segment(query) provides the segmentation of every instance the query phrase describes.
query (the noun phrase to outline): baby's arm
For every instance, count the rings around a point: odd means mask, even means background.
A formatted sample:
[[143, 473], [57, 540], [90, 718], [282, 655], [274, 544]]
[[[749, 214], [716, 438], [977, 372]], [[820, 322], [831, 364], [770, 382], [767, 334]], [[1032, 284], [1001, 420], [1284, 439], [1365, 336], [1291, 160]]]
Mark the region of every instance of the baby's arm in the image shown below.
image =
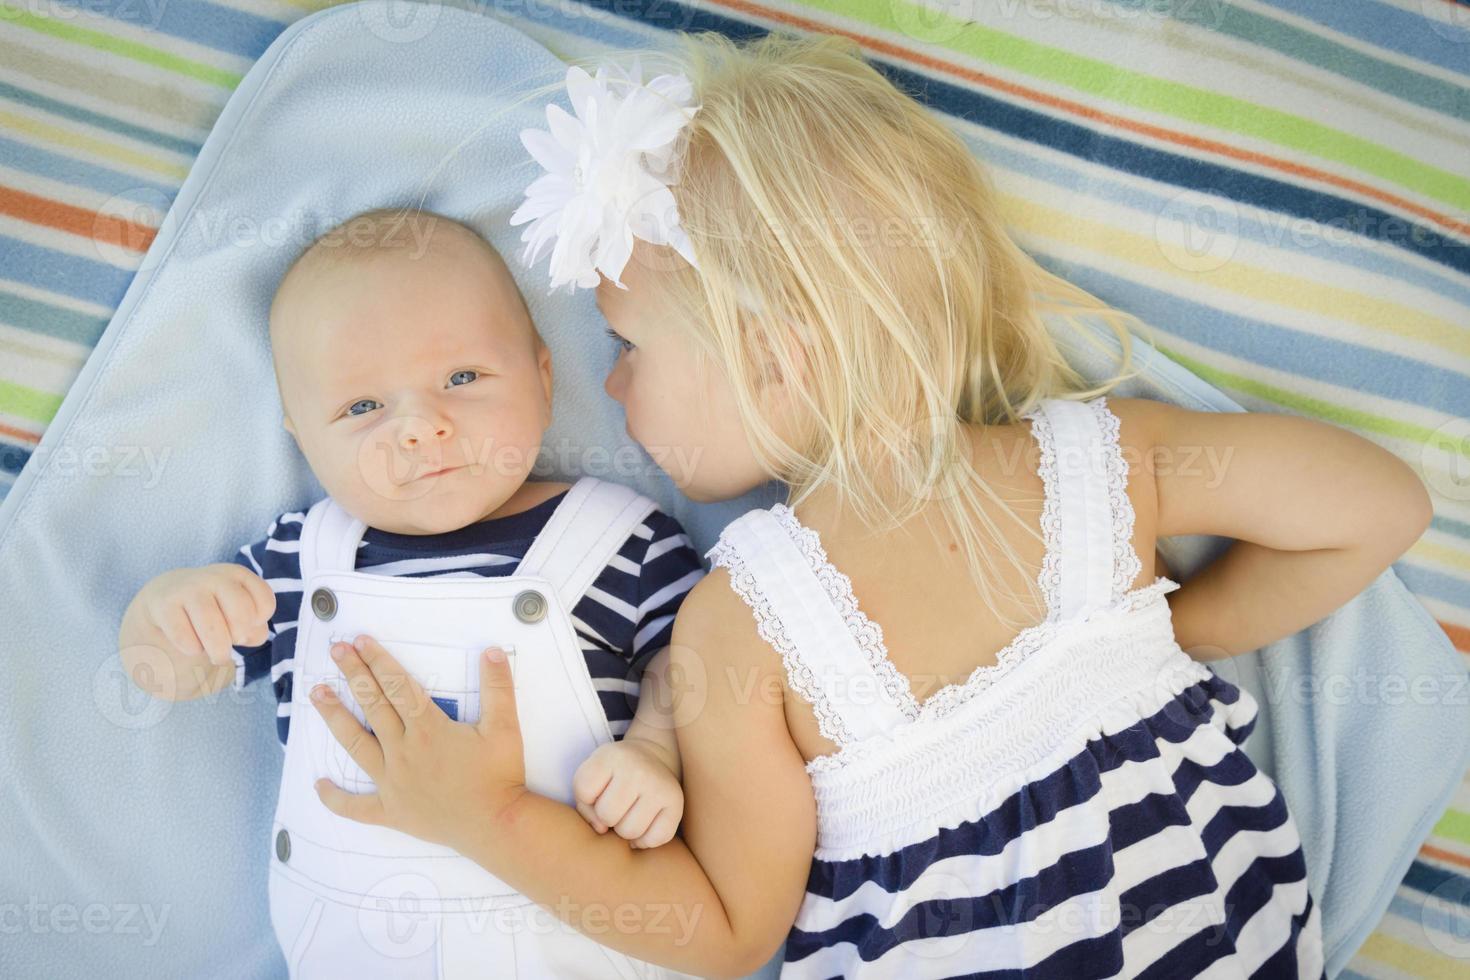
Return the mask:
[[1125, 443], [1142, 448], [1157, 500], [1156, 535], [1207, 534], [1236, 539], [1224, 553], [1168, 597], [1178, 643], [1197, 660], [1219, 659], [1254, 650], [1316, 623], [1360, 593], [1420, 537], [1433, 516], [1432, 498], [1412, 468], [1391, 452], [1340, 427], [1310, 419], [1270, 413], [1195, 412], [1147, 399], [1108, 399], [1123, 424]]
[[[585, 760], [574, 775], [573, 788], [577, 810], [599, 834], [610, 828], [639, 848], [656, 847], [673, 838], [683, 814], [680, 755], [669, 712], [675, 690], [670, 685], [671, 659], [669, 649], [677, 611], [705, 572], [701, 559], [677, 519], [656, 508], [646, 518], [643, 531], [628, 540], [643, 542], [640, 550], [622, 556], [638, 563], [636, 598], [629, 600], [637, 612], [627, 639], [626, 653], [635, 663], [643, 661], [637, 709], [622, 739], [599, 747]], [[619, 569], [610, 573], [620, 580], [627, 574]]]
[[[719, 568], [694, 587], [680, 611], [669, 647], [672, 677], [689, 681], [675, 686], [673, 704], [686, 796], [682, 833], [662, 847], [641, 850], [593, 832], [572, 808], [528, 790], [494, 820], [483, 820], [467, 809], [464, 836], [449, 843], [512, 887], [603, 944], [637, 958], [703, 977], [743, 977], [765, 964], [789, 932], [802, 899], [816, 843], [815, 800], [804, 760], [791, 740], [784, 717], [781, 659], [758, 633], [748, 607], [731, 588], [727, 571]], [[609, 910], [616, 910], [620, 925], [609, 929]], [[634, 912], [633, 921], [623, 921], [623, 910]]]
[[141, 588], [125, 611], [119, 630], [119, 654], [126, 673], [141, 690], [163, 700], [187, 700], [222, 690], [236, 677], [233, 644], [256, 646], [269, 637], [269, 620], [276, 606], [272, 588], [255, 573], [237, 564], [219, 563], [196, 568], [178, 569], [160, 574]]
[[658, 847], [673, 838], [683, 814], [680, 755], [673, 724], [669, 650], [664, 647], [650, 661], [643, 674], [635, 716], [621, 740], [601, 745], [580, 765], [573, 778], [573, 788], [577, 810], [599, 834], [611, 827], [634, 847]]

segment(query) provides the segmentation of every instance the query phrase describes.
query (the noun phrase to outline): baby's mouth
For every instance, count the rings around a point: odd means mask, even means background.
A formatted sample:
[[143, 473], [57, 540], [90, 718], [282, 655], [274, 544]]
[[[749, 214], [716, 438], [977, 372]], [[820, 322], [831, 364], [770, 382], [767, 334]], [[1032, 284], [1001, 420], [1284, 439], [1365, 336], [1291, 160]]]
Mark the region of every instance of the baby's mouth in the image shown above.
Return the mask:
[[423, 473], [410, 482], [431, 478], [459, 471], [464, 467], [451, 465], [437, 468]]

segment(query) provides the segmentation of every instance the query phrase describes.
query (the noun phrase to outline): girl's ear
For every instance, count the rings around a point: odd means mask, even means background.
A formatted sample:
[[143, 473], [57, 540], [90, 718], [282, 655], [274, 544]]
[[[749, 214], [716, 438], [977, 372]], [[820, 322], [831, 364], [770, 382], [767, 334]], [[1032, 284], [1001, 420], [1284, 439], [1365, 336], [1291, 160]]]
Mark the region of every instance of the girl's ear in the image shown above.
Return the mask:
[[[752, 331], [758, 342], [759, 348], [757, 354], [759, 366], [758, 383], [763, 390], [768, 385], [788, 386], [788, 382], [798, 386], [805, 383], [809, 362], [806, 349], [801, 339], [807, 332], [792, 324], [783, 324], [777, 329]], [[788, 379], [781, 360], [771, 348], [772, 343], [782, 344], [785, 361], [797, 375]]]

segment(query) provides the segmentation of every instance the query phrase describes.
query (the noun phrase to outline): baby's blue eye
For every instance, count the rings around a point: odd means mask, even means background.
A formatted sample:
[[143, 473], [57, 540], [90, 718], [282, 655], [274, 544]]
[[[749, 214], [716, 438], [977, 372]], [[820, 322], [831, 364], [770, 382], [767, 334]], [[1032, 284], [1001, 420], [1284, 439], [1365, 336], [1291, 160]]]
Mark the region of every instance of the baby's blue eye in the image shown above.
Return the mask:
[[623, 351], [627, 352], [635, 349], [635, 345], [623, 337], [610, 327], [606, 327], [605, 332], [610, 339], [620, 346]]
[[450, 378], [451, 386], [456, 386], [454, 380], [463, 375], [467, 375], [471, 376], [463, 383], [467, 384], [474, 380], [479, 376], [477, 371], [466, 369], [454, 373]]
[[350, 406], [348, 410], [348, 416], [364, 414], [361, 412], [354, 411], [358, 406], [365, 405], [375, 405], [380, 404], [372, 399], [362, 399]]

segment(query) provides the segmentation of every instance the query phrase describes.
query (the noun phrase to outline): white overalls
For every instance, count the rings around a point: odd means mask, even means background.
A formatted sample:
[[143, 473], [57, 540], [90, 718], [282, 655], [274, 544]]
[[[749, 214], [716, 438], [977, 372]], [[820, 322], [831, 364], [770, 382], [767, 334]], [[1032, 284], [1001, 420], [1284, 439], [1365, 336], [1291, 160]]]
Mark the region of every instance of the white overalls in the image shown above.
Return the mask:
[[297, 627], [290, 723], [271, 843], [269, 893], [271, 921], [292, 978], [378, 978], [656, 978], [681, 976], [599, 945], [456, 851], [397, 831], [336, 816], [321, 803], [312, 783], [323, 776], [350, 792], [372, 792], [376, 785], [346, 753], [308, 697], [318, 683], [330, 685], [362, 724], [366, 722], [328, 648], [363, 633], [373, 636], [413, 675], [451, 718], [471, 724], [480, 718], [478, 655], [491, 644], [516, 650], [510, 658], [524, 746], [526, 785], [533, 791], [569, 804], [575, 768], [612, 734], [578, 643], [570, 615], [579, 598], [656, 505], [627, 487], [583, 477], [569, 491], [512, 576], [411, 578], [354, 571], [364, 525], [327, 497], [308, 510], [300, 542], [302, 601]]

